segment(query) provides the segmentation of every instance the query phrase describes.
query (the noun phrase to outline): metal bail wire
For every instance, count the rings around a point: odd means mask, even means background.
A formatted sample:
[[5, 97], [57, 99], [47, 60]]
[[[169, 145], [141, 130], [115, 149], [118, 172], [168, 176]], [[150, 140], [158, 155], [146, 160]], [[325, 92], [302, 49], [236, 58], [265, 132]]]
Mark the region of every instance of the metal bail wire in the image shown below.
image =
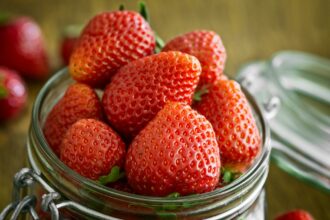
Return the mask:
[[10, 216], [10, 220], [16, 220], [22, 214], [29, 213], [32, 219], [36, 220], [40, 219], [35, 209], [36, 203], [36, 197], [33, 195], [27, 195], [22, 198], [22, 190], [30, 186], [36, 182], [40, 183], [44, 188], [48, 190], [51, 189], [52, 192], [50, 192], [47, 194], [43, 195], [42, 202], [42, 206], [43, 210], [48, 211], [51, 213], [52, 220], [59, 220], [59, 212], [55, 203], [54, 200], [59, 199], [60, 195], [54, 191], [50, 186], [46, 187], [44, 186], [45, 182], [40, 180], [40, 176], [35, 173], [32, 169], [24, 168], [15, 174], [13, 182], [13, 187], [12, 202], [4, 208], [0, 214], [0, 220], [3, 220]]

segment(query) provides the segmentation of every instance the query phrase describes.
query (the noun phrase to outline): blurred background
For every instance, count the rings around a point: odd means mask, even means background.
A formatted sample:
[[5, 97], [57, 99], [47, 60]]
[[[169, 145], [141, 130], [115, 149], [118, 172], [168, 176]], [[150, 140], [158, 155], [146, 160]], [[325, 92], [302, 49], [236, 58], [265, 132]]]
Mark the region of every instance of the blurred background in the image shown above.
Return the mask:
[[[330, 1], [326, 0], [252, 0], [248, 1], [242, 0], [169, 0], [165, 1], [157, 0], [146, 0], [151, 19], [151, 27], [166, 41], [179, 34], [198, 29], [210, 29], [216, 31], [222, 38], [226, 48], [228, 56], [225, 73], [233, 77], [241, 65], [250, 61], [269, 58], [272, 54], [280, 50], [299, 50], [330, 58]], [[49, 0], [0, 0], [0, 13], [7, 12], [17, 15], [25, 15], [31, 17], [39, 24], [43, 34], [51, 68], [50, 73], [54, 73], [63, 66], [60, 51], [64, 30], [66, 26], [74, 24], [85, 24], [92, 16], [101, 11], [118, 9], [119, 4], [124, 4], [127, 9], [136, 10], [138, 1], [89, 0], [72, 0], [68, 1], [60, 0], [55, 1]], [[38, 91], [46, 80], [25, 79], [28, 91], [28, 98], [27, 105], [19, 116], [6, 122], [0, 122], [0, 210], [10, 201], [12, 178], [15, 172], [26, 163], [25, 142], [29, 125], [32, 105]], [[269, 217], [273, 218], [277, 213], [294, 208], [300, 208], [308, 210], [318, 219], [330, 219], [329, 205], [330, 201], [330, 196], [288, 175], [272, 164], [270, 170], [270, 174], [266, 185]]]

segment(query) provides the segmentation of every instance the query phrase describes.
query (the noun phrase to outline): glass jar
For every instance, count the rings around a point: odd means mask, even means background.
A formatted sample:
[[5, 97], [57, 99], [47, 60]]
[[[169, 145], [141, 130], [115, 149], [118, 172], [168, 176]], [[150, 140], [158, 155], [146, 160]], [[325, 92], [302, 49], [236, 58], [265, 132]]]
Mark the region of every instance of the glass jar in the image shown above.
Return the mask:
[[[65, 68], [51, 78], [42, 89], [37, 97], [33, 108], [32, 119], [27, 144], [30, 169], [25, 168], [16, 175], [14, 182], [15, 190], [28, 186], [30, 198], [32, 194], [34, 205], [27, 205], [21, 209], [31, 213], [28, 218], [42, 212], [35, 212], [35, 204], [50, 212], [53, 219], [63, 218], [68, 219], [233, 219], [260, 220], [265, 219], [265, 196], [263, 190], [268, 173], [270, 149], [270, 133], [262, 111], [249, 93], [244, 90], [253, 110], [262, 138], [262, 151], [252, 166], [241, 176], [231, 184], [207, 193], [174, 198], [152, 197], [132, 194], [111, 189], [83, 177], [70, 169], [63, 163], [59, 159], [48, 146], [42, 131], [43, 124], [47, 115], [57, 101], [61, 98], [69, 84], [73, 83]], [[12, 209], [18, 208], [16, 204]]]
[[272, 142], [272, 148], [271, 159], [282, 169], [297, 178], [330, 194], [330, 152], [329, 148], [330, 138], [330, 89], [329, 85], [330, 79], [330, 60], [315, 55], [297, 51], [282, 51], [275, 54], [268, 60], [256, 61], [245, 65], [239, 70], [236, 78], [253, 96], [256, 101], [261, 104], [270, 97], [276, 97], [280, 101], [280, 105], [277, 109], [276, 114], [268, 121], [271, 132]]

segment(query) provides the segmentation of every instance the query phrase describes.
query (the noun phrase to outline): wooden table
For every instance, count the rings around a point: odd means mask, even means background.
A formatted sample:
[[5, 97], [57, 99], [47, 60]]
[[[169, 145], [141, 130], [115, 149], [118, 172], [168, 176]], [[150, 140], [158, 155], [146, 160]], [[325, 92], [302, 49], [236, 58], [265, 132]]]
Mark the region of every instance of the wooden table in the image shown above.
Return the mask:
[[[241, 64], [253, 60], [267, 58], [276, 51], [288, 49], [301, 50], [321, 55], [330, 58], [330, 1], [324, 0], [279, 0], [273, 1], [255, 0], [245, 1], [233, 0], [229, 1], [221, 0], [206, 1], [188, 0], [182, 1], [169, 0], [165, 1], [146, 1], [150, 10], [152, 27], [166, 40], [178, 34], [195, 29], [213, 29], [221, 35], [228, 51], [228, 60], [226, 68], [227, 74], [233, 76]], [[96, 13], [105, 10], [113, 10], [122, 2], [130, 9], [136, 9], [136, 1], [108, 1], [102, 0], [94, 1], [80, 0], [72, 1], [32, 0], [28, 1], [14, 0], [1, 0], [0, 5], [1, 11], [9, 11], [19, 14], [31, 15], [39, 22], [44, 32], [53, 67], [55, 69], [59, 67], [58, 50], [58, 43], [64, 26], [68, 24], [83, 23]], [[269, 216], [271, 220], [276, 213], [295, 208], [301, 208], [309, 210], [316, 218], [321, 220], [330, 219], [330, 196], [312, 187], [301, 182], [278, 169], [275, 165], [271, 165], [269, 177], [266, 186], [267, 191]], [[14, 173], [25, 164], [26, 151], [24, 147], [30, 120], [31, 107], [34, 99], [43, 82], [32, 82], [28, 81], [29, 103], [24, 113], [18, 118], [0, 126], [0, 210], [9, 202], [11, 190], [11, 180]]]

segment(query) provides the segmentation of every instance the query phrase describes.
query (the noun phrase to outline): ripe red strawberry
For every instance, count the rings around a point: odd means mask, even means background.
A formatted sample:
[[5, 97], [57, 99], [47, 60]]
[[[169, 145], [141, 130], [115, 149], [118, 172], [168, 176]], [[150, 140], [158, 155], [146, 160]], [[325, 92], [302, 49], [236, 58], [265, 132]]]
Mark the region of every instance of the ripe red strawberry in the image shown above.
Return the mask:
[[154, 34], [149, 25], [140, 14], [132, 11], [116, 11], [114, 12], [105, 12], [95, 16], [88, 24], [85, 28], [70, 59], [70, 73], [75, 80], [88, 84], [94, 87], [101, 87], [107, 84], [116, 71], [121, 67], [132, 61], [149, 55], [153, 53], [155, 46], [155, 39]]
[[69, 167], [81, 175], [88, 178], [95, 180], [101, 176], [109, 174], [113, 166], [117, 166], [122, 167], [124, 162], [125, 154], [125, 145], [118, 134], [114, 131], [106, 124], [100, 121], [93, 119], [81, 119], [72, 125], [68, 130], [62, 142], [60, 149], [60, 159]]
[[74, 123], [80, 119], [89, 118], [98, 119], [102, 119], [102, 107], [98, 97], [94, 90], [87, 85], [79, 83], [77, 83], [70, 86], [63, 97], [53, 108], [47, 117], [44, 127], [43, 131], [48, 143], [55, 153], [59, 156], [59, 147], [65, 133], [70, 126]]
[[313, 220], [313, 218], [307, 211], [303, 210], [294, 210], [287, 212], [275, 218], [275, 220]]
[[212, 83], [220, 79], [223, 74], [224, 67], [225, 63], [227, 57], [225, 48], [219, 35], [212, 31], [201, 30], [199, 31], [195, 31], [184, 34], [173, 39], [164, 46], [163, 51], [180, 51], [194, 56], [198, 58], [201, 64], [202, 68], [202, 72], [199, 85], [202, 85]]
[[48, 57], [47, 56], [43, 39], [42, 33], [37, 23], [30, 18], [26, 17], [19, 17], [11, 20], [9, 18], [0, 25], [0, 65], [3, 65], [18, 71], [21, 74], [26, 77], [40, 79], [44, 78], [48, 75], [49, 71]]
[[240, 85], [234, 81], [230, 80], [220, 80], [209, 89], [208, 93], [203, 96], [201, 101], [196, 105], [196, 109], [210, 121], [215, 131], [222, 158], [223, 167], [236, 172], [238, 171], [242, 171], [250, 165], [258, 154], [261, 148], [261, 142], [259, 132], [249, 104], [244, 94], [241, 90]]
[[127, 178], [130, 185], [137, 193], [155, 196], [165, 196], [176, 191], [181, 195], [186, 195], [211, 191], [218, 185], [220, 170], [220, 156], [215, 134], [210, 123], [206, 119], [206, 118], [195, 111], [189, 106], [183, 103], [169, 102], [165, 106], [155, 117], [136, 137], [133, 141], [128, 151], [125, 165]]
[[164, 52], [158, 54], [143, 58], [132, 62], [121, 68], [113, 78], [111, 83], [106, 88], [102, 100], [106, 114], [111, 125], [118, 131], [127, 137], [134, 137], [157, 113], [161, 108], [165, 105], [166, 101], [177, 101], [191, 104], [193, 93], [198, 83], [201, 68], [199, 62], [195, 57], [179, 52]]
[[27, 94], [25, 86], [22, 79], [15, 71], [8, 69], [4, 67], [0, 67], [0, 122], [8, 119], [13, 118], [19, 114], [25, 106], [27, 98]]

